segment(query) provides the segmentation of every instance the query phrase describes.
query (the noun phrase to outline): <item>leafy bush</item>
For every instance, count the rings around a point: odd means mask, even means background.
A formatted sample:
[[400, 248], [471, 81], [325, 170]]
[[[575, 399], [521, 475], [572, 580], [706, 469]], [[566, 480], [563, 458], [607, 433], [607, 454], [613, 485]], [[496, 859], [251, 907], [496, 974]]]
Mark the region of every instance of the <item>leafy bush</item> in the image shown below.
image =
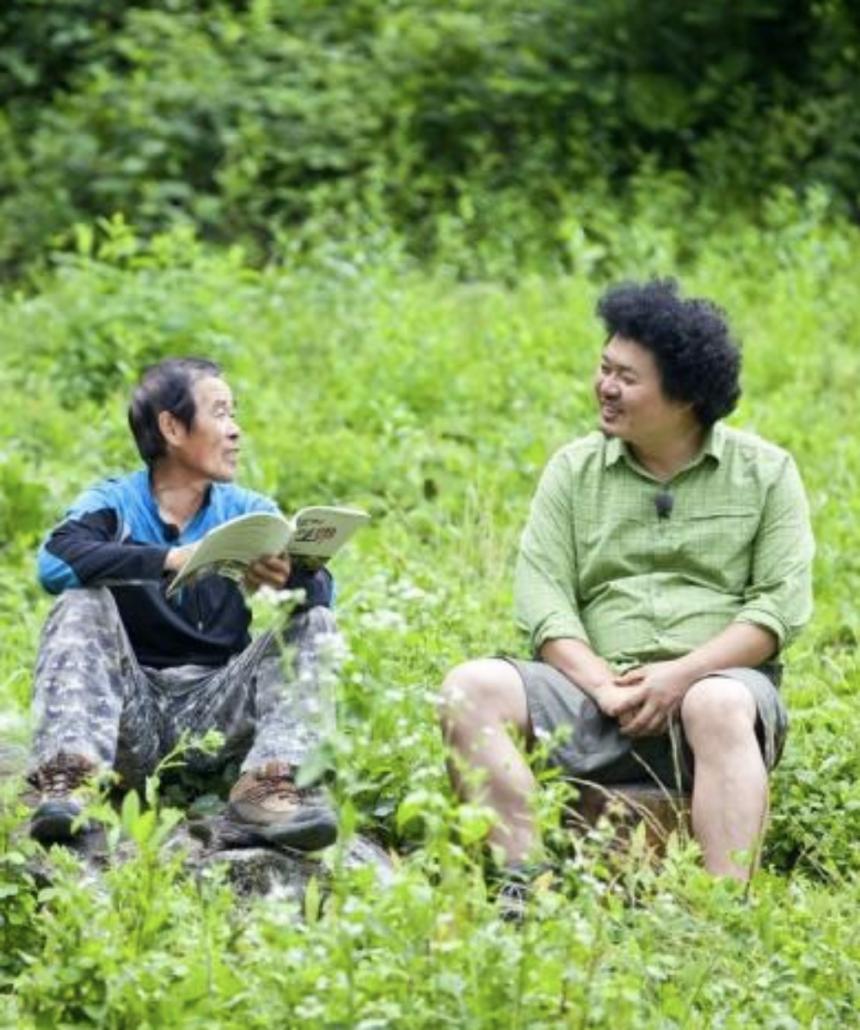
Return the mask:
[[586, 205], [623, 197], [644, 166], [689, 177], [698, 207], [750, 209], [777, 184], [799, 192], [822, 183], [847, 211], [857, 211], [858, 136], [852, 112], [858, 103], [860, 31], [849, 1], [763, 0], [741, 9], [698, 0], [683, 7], [665, 0], [645, 6], [559, 0], [461, 0], [441, 6], [431, 0], [338, 0], [324, 4], [278, 0], [230, 5], [199, 0], [142, 0], [108, 9], [92, 0], [28, 4], [11, 4], [0, 16], [0, 89], [8, 103], [0, 122], [0, 264], [15, 268], [69, 235], [74, 223], [122, 212], [150, 233], [177, 221], [192, 222], [207, 239], [244, 240], [250, 252], [272, 256], [300, 242], [390, 223], [423, 255], [444, 251], [460, 225], [487, 262], [497, 249], [514, 248], [519, 256], [564, 257], [552, 237], [573, 199]]

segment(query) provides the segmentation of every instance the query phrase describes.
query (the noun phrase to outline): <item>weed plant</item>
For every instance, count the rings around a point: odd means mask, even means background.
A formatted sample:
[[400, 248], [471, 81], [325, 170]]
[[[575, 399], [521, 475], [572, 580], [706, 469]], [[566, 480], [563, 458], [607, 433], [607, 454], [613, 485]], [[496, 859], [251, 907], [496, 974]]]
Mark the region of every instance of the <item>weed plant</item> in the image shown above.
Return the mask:
[[338, 806], [345, 829], [376, 834], [396, 855], [393, 881], [383, 888], [368, 869], [346, 870], [337, 847], [324, 859], [334, 874], [329, 894], [314, 882], [301, 909], [286, 900], [239, 906], [218, 871], [191, 878], [158, 841], [170, 810], [128, 801], [117, 824], [136, 856], [95, 883], [83, 880], [76, 859], [57, 850], [50, 887], [36, 881], [30, 862], [38, 849], [19, 833], [24, 813], [7, 788], [0, 815], [0, 1025], [33, 1026], [657, 1027], [847, 1026], [860, 1010], [858, 710], [860, 459], [855, 410], [860, 382], [860, 235], [829, 220], [822, 200], [799, 206], [785, 197], [775, 201], [768, 226], [715, 234], [682, 274], [685, 289], [713, 297], [727, 308], [745, 345], [745, 397], [732, 421], [792, 449], [807, 483], [818, 542], [815, 622], [789, 656], [785, 690], [793, 721], [786, 754], [772, 781], [772, 818], [761, 871], [749, 892], [704, 875], [692, 843], [677, 839], [660, 870], [644, 862], [636, 839], [626, 859], [612, 855], [605, 828], [574, 839], [554, 829], [567, 790], [548, 779], [541, 814], [555, 842], [560, 876], [537, 892], [522, 926], [504, 923], [484, 880], [482, 846], [489, 815], [477, 805], [457, 805], [448, 787], [433, 698], [446, 669], [465, 657], [524, 649], [511, 617], [511, 572], [516, 543], [539, 472], [554, 449], [593, 425], [590, 381], [601, 339], [592, 308], [608, 277], [672, 272], [683, 262], [683, 230], [607, 219], [604, 253], [575, 272], [462, 281], [456, 258], [429, 269], [412, 266], [390, 240], [340, 247], [252, 270], [238, 252], [209, 252], [185, 231], [145, 241], [119, 220], [82, 235], [80, 251], [27, 291], [0, 300], [4, 328], [0, 456], [0, 733], [8, 743], [27, 739], [31, 663], [49, 601], [33, 583], [33, 547], [76, 492], [93, 479], [137, 464], [123, 419], [127, 387], [141, 363], [171, 353], [204, 353], [222, 361], [237, 395], [245, 439], [241, 480], [276, 496], [286, 511], [317, 502], [357, 504], [371, 510], [375, 520], [336, 561], [338, 613], [351, 650], [339, 687], [340, 735], [333, 745]]

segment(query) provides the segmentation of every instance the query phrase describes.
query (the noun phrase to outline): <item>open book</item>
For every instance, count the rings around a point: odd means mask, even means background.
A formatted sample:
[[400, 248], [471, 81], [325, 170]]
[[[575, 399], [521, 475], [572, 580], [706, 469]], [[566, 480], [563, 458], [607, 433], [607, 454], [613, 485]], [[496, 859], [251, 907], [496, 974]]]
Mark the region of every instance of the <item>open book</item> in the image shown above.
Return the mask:
[[178, 572], [167, 589], [167, 597], [201, 576], [214, 573], [240, 581], [248, 566], [261, 556], [288, 554], [294, 563], [314, 569], [319, 568], [340, 549], [359, 527], [369, 520], [369, 515], [357, 509], [319, 506], [301, 509], [291, 521], [276, 513], [256, 512], [236, 517], [212, 529], [201, 539], [193, 553]]

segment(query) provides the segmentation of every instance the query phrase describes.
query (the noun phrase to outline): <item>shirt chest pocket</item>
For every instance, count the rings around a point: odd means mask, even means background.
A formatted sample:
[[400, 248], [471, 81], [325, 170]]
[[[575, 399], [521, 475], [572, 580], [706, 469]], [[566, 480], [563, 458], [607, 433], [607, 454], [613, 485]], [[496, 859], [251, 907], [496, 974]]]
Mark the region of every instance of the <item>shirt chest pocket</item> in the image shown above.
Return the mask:
[[574, 543], [578, 566], [587, 579], [612, 578], [628, 574], [640, 566], [649, 564], [653, 551], [655, 526], [649, 521], [635, 516], [617, 515], [604, 518], [581, 518], [577, 520], [574, 533]]
[[677, 530], [676, 545], [680, 556], [686, 568], [733, 591], [741, 591], [749, 581], [754, 544], [761, 513], [754, 508], [721, 506], [712, 510], [689, 515], [678, 519], [673, 529]]

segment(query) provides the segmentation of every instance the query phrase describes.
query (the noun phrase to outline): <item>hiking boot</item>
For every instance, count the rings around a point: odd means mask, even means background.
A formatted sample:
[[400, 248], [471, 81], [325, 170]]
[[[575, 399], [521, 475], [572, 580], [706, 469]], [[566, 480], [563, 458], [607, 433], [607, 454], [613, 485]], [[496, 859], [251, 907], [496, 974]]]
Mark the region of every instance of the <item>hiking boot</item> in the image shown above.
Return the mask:
[[318, 792], [297, 788], [293, 781], [293, 772], [290, 766], [283, 763], [272, 762], [258, 769], [243, 773], [230, 792], [229, 815], [265, 842], [304, 851], [315, 851], [332, 844], [337, 836], [337, 822], [333, 812]]
[[30, 835], [44, 845], [61, 842], [69, 842], [88, 829], [86, 824], [74, 825], [90, 798], [79, 789], [98, 771], [96, 765], [88, 759], [79, 755], [60, 752], [53, 760], [41, 766], [32, 774], [31, 779], [40, 792], [40, 800], [31, 818]]

